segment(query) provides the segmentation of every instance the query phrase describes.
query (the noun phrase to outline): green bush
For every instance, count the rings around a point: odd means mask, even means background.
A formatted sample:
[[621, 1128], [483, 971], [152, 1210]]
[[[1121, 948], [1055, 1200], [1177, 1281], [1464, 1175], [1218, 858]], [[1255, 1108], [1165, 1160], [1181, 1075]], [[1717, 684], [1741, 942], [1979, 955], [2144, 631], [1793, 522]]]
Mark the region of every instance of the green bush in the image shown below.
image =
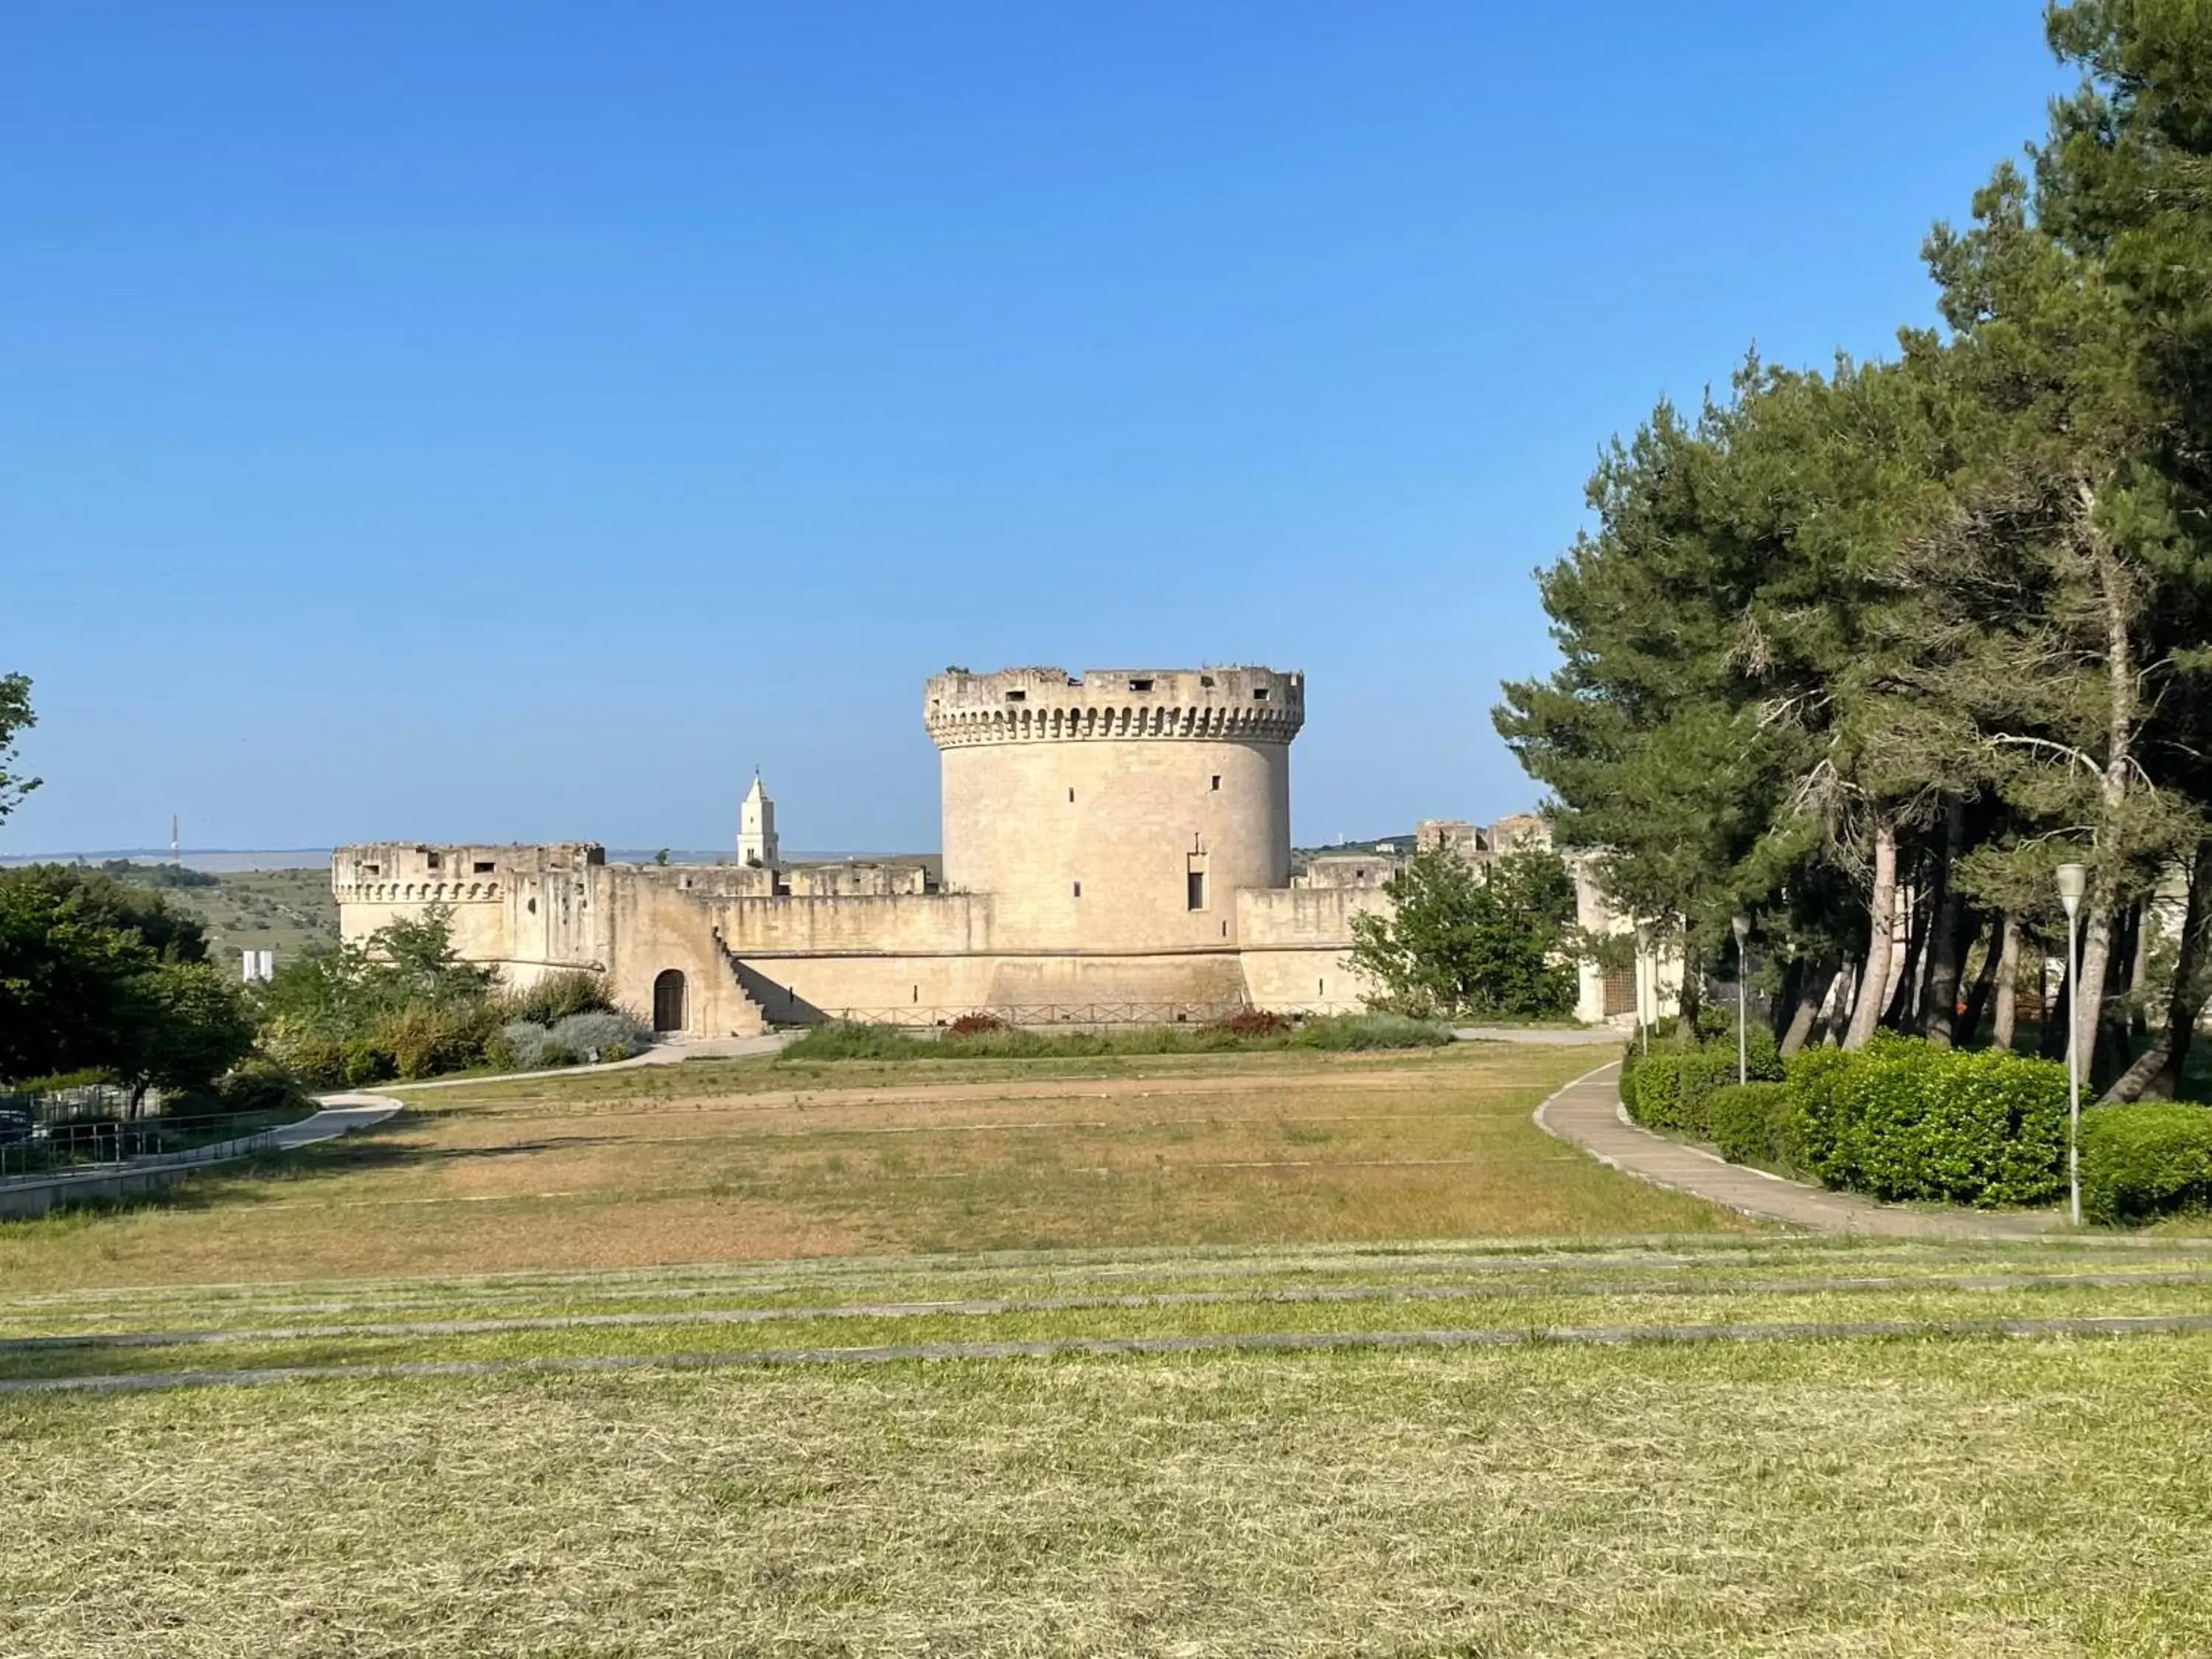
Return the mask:
[[1734, 1162], [1791, 1168], [1796, 1150], [1796, 1096], [1786, 1082], [1756, 1081], [1747, 1084], [1729, 1084], [1714, 1091], [1705, 1107], [1711, 1139], [1723, 1156]]
[[1326, 1015], [1310, 1018], [1293, 1027], [1287, 1036], [1290, 1047], [1328, 1051], [1384, 1050], [1449, 1045], [1453, 1040], [1449, 1026], [1389, 1013]]
[[1994, 1052], [1961, 1052], [1914, 1039], [1882, 1035], [1856, 1053], [1824, 1049], [1799, 1056], [1790, 1070], [1800, 1144], [1796, 1162], [1831, 1186], [1856, 1189], [1886, 1200], [1935, 1200], [1985, 1206], [2045, 1203], [2060, 1189], [2066, 1133], [2066, 1072], [2055, 1063]]
[[2087, 1218], [2104, 1224], [2134, 1224], [2183, 1210], [2212, 1210], [2212, 1108], [2187, 1103], [2144, 1103], [2098, 1107], [2083, 1113], [2081, 1143], [2083, 1209]]
[[616, 1012], [602, 975], [592, 970], [579, 969], [555, 971], [521, 991], [506, 994], [497, 999], [494, 1024], [522, 1020], [549, 1028], [576, 1014]]
[[307, 1111], [312, 1105], [294, 1074], [283, 1066], [265, 1057], [247, 1060], [219, 1083], [214, 1091], [216, 1110], [229, 1113], [279, 1114]]
[[835, 1021], [815, 1027], [781, 1052], [787, 1060], [1077, 1058], [1122, 1054], [1275, 1051], [1304, 1049], [1338, 1052], [1384, 1050], [1445, 1045], [1453, 1040], [1448, 1027], [1391, 1014], [1346, 1014], [1318, 1018], [1254, 1032], [1241, 1031], [1226, 1021], [1203, 1025], [1135, 1026], [1101, 1030], [1060, 1030], [1027, 1027], [948, 1029], [934, 1037], [916, 1036], [896, 1026]]
[[[1715, 1092], [1738, 1081], [1737, 1047], [1732, 1038], [1724, 1043], [1716, 1042], [1689, 1048], [1656, 1045], [1635, 1062], [1630, 1116], [1644, 1127], [1677, 1131], [1706, 1139], [1713, 1134], [1708, 1108]], [[1772, 1036], [1762, 1029], [1749, 1032], [1746, 1047], [1750, 1079], [1763, 1081], [1779, 1081], [1785, 1073]]]

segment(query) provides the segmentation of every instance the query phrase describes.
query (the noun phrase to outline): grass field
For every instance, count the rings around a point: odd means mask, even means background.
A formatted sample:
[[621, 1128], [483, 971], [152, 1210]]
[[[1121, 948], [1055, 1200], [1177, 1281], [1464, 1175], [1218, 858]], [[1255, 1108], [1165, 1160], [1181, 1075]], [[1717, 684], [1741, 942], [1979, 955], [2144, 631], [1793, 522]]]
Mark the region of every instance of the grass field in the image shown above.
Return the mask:
[[257, 1168], [196, 1179], [167, 1202], [123, 1214], [0, 1227], [0, 1283], [21, 1287], [634, 1266], [830, 1255], [1142, 1244], [1181, 1245], [1670, 1231], [1742, 1225], [1725, 1211], [1627, 1181], [1539, 1133], [1528, 1119], [1534, 1102], [1590, 1063], [1574, 1051], [1465, 1045], [1414, 1054], [1170, 1056], [1060, 1061], [783, 1064], [760, 1059], [402, 1092], [411, 1110], [387, 1128]]
[[1528, 1110], [1589, 1054], [1468, 1046], [1423, 1054], [1170, 1056], [1063, 1061], [725, 1062], [420, 1091], [408, 1116], [361, 1142], [190, 1186], [170, 1205], [0, 1228], [0, 1655], [695, 1656], [763, 1653], [1291, 1655], [2186, 1655], [2212, 1650], [2212, 1249], [2183, 1238], [1878, 1243], [1785, 1236], [1616, 1175], [1534, 1129]]

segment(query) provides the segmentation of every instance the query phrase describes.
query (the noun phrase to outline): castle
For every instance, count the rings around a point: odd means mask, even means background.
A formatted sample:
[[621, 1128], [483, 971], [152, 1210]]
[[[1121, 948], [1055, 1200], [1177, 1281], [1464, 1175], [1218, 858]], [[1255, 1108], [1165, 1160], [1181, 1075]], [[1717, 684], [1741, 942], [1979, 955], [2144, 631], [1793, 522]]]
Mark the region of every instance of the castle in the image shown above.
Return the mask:
[[[781, 858], [773, 804], [757, 775], [741, 807], [737, 862], [708, 866], [610, 863], [597, 843], [512, 846], [365, 844], [338, 848], [331, 869], [344, 939], [362, 941], [394, 918], [447, 906], [458, 951], [521, 987], [560, 969], [593, 968], [662, 1032], [719, 1036], [836, 1017], [931, 1024], [988, 1008], [1021, 1022], [1206, 1018], [1244, 1005], [1292, 1012], [1356, 1010], [1372, 989], [1346, 964], [1354, 916], [1387, 904], [1381, 885], [1399, 863], [1387, 854], [1325, 860], [1292, 880], [1288, 750], [1304, 721], [1304, 676], [1255, 665], [1188, 670], [951, 670], [927, 682], [922, 717], [941, 757], [942, 877], [923, 861], [787, 866]], [[1436, 820], [1421, 832], [1480, 844], [1474, 826]]]

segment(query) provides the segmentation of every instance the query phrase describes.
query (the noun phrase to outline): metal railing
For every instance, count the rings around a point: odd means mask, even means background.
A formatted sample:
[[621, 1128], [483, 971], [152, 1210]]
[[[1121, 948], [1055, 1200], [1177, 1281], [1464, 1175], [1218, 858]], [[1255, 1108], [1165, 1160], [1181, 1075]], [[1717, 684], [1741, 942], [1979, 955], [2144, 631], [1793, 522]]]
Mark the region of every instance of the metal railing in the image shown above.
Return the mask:
[[294, 1119], [275, 1121], [267, 1111], [182, 1117], [84, 1117], [27, 1122], [15, 1115], [0, 1115], [0, 1182], [42, 1178], [59, 1174], [129, 1167], [167, 1167], [214, 1161], [275, 1148], [276, 1132]]

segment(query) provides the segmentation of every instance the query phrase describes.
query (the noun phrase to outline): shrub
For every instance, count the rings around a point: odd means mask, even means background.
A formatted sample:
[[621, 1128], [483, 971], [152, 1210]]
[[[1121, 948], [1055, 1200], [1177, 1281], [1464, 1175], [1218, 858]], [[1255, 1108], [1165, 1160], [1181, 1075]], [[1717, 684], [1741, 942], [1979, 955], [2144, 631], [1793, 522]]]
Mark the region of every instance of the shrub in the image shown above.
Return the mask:
[[960, 1016], [952, 1022], [948, 1029], [954, 1036], [969, 1036], [991, 1032], [1000, 1032], [1009, 1029], [1008, 1022], [996, 1014], [987, 1012], [974, 1012]]
[[[588, 1060], [628, 1056], [650, 1043], [651, 1035], [629, 1016], [612, 1010], [599, 1010], [569, 1014], [553, 1025], [549, 1034], [551, 1045]], [[619, 1057], [610, 1053], [619, 1048]]]
[[1291, 1024], [1287, 1018], [1272, 1011], [1247, 1006], [1239, 1008], [1225, 1017], [1208, 1023], [1202, 1030], [1242, 1039], [1279, 1036], [1290, 1031]]
[[415, 1079], [465, 1066], [480, 1058], [485, 1040], [483, 1010], [472, 1005], [428, 1005], [414, 1002], [380, 1013], [371, 1024], [368, 1041], [389, 1058], [392, 1073], [403, 1079]]
[[813, 1027], [781, 1051], [781, 1059], [793, 1060], [884, 1060], [926, 1057], [935, 1046], [915, 1038], [890, 1024], [834, 1020]]
[[[1709, 1104], [1715, 1092], [1738, 1081], [1737, 1045], [1732, 1040], [1695, 1047], [1656, 1046], [1638, 1059], [1633, 1068], [1633, 1099], [1629, 1102], [1630, 1117], [1646, 1127], [1675, 1130], [1702, 1138], [1712, 1136]], [[1747, 1056], [1750, 1078], [1762, 1081], [1779, 1081], [1785, 1073], [1771, 1034], [1757, 1029], [1747, 1034]]]
[[365, 1036], [345, 1041], [342, 1045], [338, 1079], [348, 1087], [357, 1087], [391, 1079], [397, 1071], [392, 1055]]
[[555, 971], [521, 991], [508, 994], [499, 1000], [499, 1012], [504, 1021], [522, 1020], [550, 1028], [576, 1014], [616, 1011], [600, 973], [580, 969]]
[[1389, 1013], [1325, 1015], [1304, 1021], [1290, 1034], [1289, 1046], [1325, 1051], [1366, 1051], [1446, 1046], [1455, 1040], [1448, 1025]]
[[1756, 1081], [1747, 1084], [1729, 1084], [1715, 1091], [1705, 1105], [1710, 1135], [1722, 1154], [1733, 1162], [1788, 1167], [1792, 1164], [1796, 1139], [1796, 1096], [1785, 1082]]
[[297, 1079], [283, 1065], [268, 1059], [252, 1059], [241, 1064], [219, 1084], [216, 1090], [217, 1109], [226, 1112], [275, 1114], [301, 1109], [309, 1104]]
[[496, 1062], [509, 1069], [534, 1070], [570, 1065], [578, 1060], [576, 1052], [559, 1042], [549, 1028], [527, 1020], [512, 1020], [504, 1024], [487, 1045], [487, 1054], [496, 1054]]
[[1879, 1036], [1861, 1051], [1819, 1050], [1799, 1057], [1790, 1075], [1797, 1099], [1798, 1164], [1832, 1186], [1855, 1188], [1887, 1200], [1936, 1200], [1986, 1206], [2045, 1203], [2060, 1189], [2068, 1095], [2064, 1068], [2054, 1063], [1994, 1052], [1968, 1053], [1894, 1036]]
[[2081, 1139], [2083, 1207], [2087, 1218], [2104, 1224], [2136, 1223], [2183, 1210], [2212, 1210], [2212, 1108], [2187, 1103], [2144, 1103], [2098, 1107], [2083, 1113]]

